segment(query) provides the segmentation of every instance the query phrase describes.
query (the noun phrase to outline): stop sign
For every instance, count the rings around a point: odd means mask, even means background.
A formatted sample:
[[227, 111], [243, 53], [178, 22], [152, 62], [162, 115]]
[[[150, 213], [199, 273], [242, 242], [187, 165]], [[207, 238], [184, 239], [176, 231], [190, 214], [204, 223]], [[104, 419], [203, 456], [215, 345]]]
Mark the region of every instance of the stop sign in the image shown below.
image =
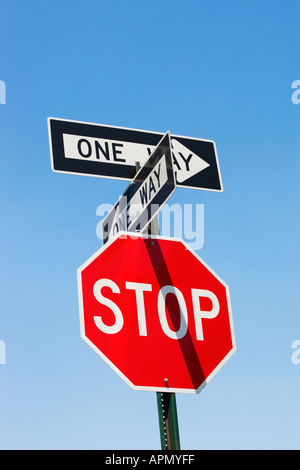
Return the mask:
[[199, 392], [236, 350], [228, 286], [181, 240], [171, 238], [120, 233], [116, 238], [106, 244], [78, 269], [78, 282], [81, 336], [133, 389], [178, 392]]

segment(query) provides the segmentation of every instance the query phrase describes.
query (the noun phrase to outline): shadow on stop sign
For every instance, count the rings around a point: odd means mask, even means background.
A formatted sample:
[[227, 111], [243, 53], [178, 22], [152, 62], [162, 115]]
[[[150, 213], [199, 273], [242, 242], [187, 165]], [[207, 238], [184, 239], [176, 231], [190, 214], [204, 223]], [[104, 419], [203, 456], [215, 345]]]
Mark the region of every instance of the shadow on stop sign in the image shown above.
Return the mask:
[[117, 237], [108, 242], [78, 269], [78, 284], [81, 336], [132, 389], [155, 391], [197, 393], [205, 386], [236, 350], [229, 291], [228, 287], [208, 265], [180, 239], [129, 233], [119, 233]]

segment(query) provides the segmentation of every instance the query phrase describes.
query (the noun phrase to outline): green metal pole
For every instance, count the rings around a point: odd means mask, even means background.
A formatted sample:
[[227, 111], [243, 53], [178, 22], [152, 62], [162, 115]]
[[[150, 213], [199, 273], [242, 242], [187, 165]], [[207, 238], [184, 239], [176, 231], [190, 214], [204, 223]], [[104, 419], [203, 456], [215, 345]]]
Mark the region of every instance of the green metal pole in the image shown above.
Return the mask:
[[161, 392], [156, 392], [157, 397], [157, 401], [159, 422], [161, 445], [162, 450], [180, 450], [180, 445], [179, 430], [177, 413], [176, 398], [175, 393]]
[[[158, 412], [161, 446], [162, 450], [180, 450], [179, 428], [175, 393], [165, 392], [156, 392]], [[159, 235], [159, 230], [158, 217], [156, 216], [148, 227], [149, 234]], [[136, 161], [136, 171], [140, 170], [140, 163]]]
[[[158, 413], [160, 433], [161, 442], [161, 446], [162, 450], [180, 450], [180, 445], [179, 432], [177, 412], [176, 400], [175, 393], [165, 392], [156, 392], [157, 398]], [[159, 235], [159, 230], [158, 217], [156, 216], [150, 224], [149, 229], [150, 234]]]

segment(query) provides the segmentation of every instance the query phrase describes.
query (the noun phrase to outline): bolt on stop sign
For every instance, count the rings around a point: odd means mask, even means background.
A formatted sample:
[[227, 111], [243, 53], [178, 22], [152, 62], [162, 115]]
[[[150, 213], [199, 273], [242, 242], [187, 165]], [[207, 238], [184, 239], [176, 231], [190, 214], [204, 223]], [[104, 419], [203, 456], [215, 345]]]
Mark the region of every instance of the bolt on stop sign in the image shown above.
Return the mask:
[[138, 234], [119, 233], [117, 237], [108, 242], [78, 269], [78, 283], [81, 337], [134, 389], [168, 392], [199, 392], [236, 350], [228, 286], [182, 241], [178, 239]]

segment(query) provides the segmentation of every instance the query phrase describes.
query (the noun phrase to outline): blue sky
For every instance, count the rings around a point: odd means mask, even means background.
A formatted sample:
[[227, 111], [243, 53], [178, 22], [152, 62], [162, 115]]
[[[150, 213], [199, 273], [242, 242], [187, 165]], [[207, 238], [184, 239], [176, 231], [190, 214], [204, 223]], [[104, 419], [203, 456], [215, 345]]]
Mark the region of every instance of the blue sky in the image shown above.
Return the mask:
[[199, 395], [176, 394], [182, 449], [300, 449], [299, 406], [300, 365], [292, 362], [292, 342], [300, 340], [299, 299], [299, 105], [292, 103], [292, 81], [300, 79], [299, 60], [299, 1], [247, 1], [114, 0], [110, 1], [76, 0], [0, 0], [0, 79], [6, 84], [6, 104], [0, 104], [1, 220], [1, 288], [0, 339], [6, 346], [6, 364], [0, 364], [0, 449], [160, 449], [155, 393], [133, 391], [80, 339], [76, 269], [102, 245], [95, 232], [100, 219], [95, 212], [100, 203], [115, 203], [127, 186], [126, 182], [51, 172], [47, 126], [47, 116], [162, 132], [214, 140], [217, 147], [224, 189], [223, 194], [178, 187], [168, 203], [204, 204], [204, 246], [197, 253], [230, 287], [237, 351]]

